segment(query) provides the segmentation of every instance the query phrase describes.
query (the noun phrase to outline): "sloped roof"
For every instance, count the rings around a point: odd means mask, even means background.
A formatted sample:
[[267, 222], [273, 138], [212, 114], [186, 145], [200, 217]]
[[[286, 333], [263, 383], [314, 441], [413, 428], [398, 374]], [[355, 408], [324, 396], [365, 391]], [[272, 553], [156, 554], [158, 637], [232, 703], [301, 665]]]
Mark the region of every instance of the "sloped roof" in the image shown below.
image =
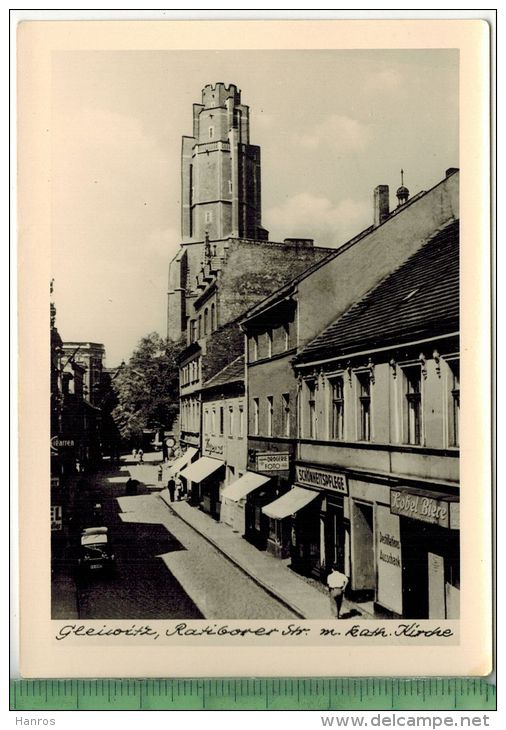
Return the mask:
[[438, 233], [419, 250], [313, 340], [305, 346], [297, 358], [299, 362], [313, 361], [325, 357], [366, 350], [386, 345], [407, 342], [414, 339], [457, 331], [459, 324], [459, 224], [455, 221]]
[[[340, 255], [356, 244], [376, 229], [375, 225], [371, 225], [348, 240], [335, 248], [333, 247], [329, 248], [329, 254], [311, 265], [278, 289], [273, 292], [264, 299], [250, 308], [243, 314], [239, 320], [241, 324], [256, 317], [260, 313], [267, 309], [279, 299], [288, 294], [301, 281], [309, 276], [315, 271], [324, 266], [332, 259]], [[414, 204], [445, 183], [448, 178], [459, 173], [458, 168], [454, 168], [452, 172], [448, 171], [445, 177], [428, 190], [423, 190], [412, 196], [405, 204], [398, 208], [391, 211], [389, 215], [381, 225], [387, 224], [394, 216], [402, 215]]]
[[203, 389], [211, 388], [228, 383], [244, 381], [244, 356], [243, 354], [227, 365], [220, 371], [203, 384]]

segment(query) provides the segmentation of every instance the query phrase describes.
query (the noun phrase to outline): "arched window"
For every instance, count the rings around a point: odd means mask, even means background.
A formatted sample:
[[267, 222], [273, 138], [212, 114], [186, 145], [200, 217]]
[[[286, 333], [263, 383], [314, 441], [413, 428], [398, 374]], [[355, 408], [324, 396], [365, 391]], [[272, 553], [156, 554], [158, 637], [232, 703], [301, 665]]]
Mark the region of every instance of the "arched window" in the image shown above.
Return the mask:
[[215, 331], [216, 327], [216, 307], [214, 301], [211, 305], [211, 332]]
[[200, 314], [198, 317], [198, 336], [199, 338], [202, 337], [202, 317]]
[[207, 335], [208, 333], [208, 311], [207, 307], [204, 311], [204, 335]]

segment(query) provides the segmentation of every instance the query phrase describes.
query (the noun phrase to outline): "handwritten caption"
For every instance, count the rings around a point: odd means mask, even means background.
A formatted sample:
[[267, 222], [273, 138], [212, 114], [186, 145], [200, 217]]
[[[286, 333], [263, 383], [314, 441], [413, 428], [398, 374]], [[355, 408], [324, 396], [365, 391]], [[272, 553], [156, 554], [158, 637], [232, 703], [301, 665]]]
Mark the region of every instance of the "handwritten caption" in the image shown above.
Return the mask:
[[292, 623], [284, 627], [251, 626], [243, 627], [216, 623], [197, 626], [192, 626], [185, 622], [179, 622], [162, 630], [152, 627], [148, 624], [138, 625], [134, 624], [126, 628], [104, 625], [100, 627], [77, 623], [71, 623], [61, 626], [55, 636], [56, 640], [61, 641], [72, 638], [119, 638], [129, 640], [142, 637], [155, 641], [176, 638], [186, 638], [213, 637], [236, 638], [268, 637], [287, 638], [316, 636], [329, 638], [342, 637], [349, 639], [383, 639], [392, 641], [400, 638], [421, 640], [438, 638], [448, 639], [454, 636], [454, 631], [447, 627], [438, 626], [422, 627], [418, 622], [394, 623], [390, 626], [367, 627], [362, 624], [348, 624], [342, 626], [319, 626], [315, 628]]

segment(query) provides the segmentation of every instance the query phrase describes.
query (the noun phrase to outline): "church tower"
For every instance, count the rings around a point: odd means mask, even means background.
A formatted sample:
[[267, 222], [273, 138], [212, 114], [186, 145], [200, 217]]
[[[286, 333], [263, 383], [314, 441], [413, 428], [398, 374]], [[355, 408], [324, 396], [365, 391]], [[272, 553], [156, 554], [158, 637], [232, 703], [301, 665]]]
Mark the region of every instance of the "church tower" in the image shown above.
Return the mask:
[[181, 192], [182, 218], [182, 243], [204, 242], [207, 233], [210, 240], [222, 240], [229, 237], [268, 240], [268, 232], [262, 228], [261, 215], [260, 148], [249, 143], [249, 108], [241, 103], [241, 93], [234, 84], [227, 85], [220, 83], [206, 85], [202, 91], [202, 103], [193, 105], [193, 136], [184, 136], [182, 142], [182, 188]]

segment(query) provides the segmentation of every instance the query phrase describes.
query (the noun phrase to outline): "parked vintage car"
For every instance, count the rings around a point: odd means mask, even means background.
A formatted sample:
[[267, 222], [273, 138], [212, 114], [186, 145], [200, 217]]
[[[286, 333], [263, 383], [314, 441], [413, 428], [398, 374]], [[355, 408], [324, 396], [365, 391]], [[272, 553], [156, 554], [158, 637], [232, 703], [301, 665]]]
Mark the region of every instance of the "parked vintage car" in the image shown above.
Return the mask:
[[92, 571], [109, 571], [113, 569], [115, 565], [115, 556], [111, 546], [107, 527], [89, 527], [82, 530], [80, 541], [78, 561], [77, 565], [79, 573], [83, 574], [87, 574]]

